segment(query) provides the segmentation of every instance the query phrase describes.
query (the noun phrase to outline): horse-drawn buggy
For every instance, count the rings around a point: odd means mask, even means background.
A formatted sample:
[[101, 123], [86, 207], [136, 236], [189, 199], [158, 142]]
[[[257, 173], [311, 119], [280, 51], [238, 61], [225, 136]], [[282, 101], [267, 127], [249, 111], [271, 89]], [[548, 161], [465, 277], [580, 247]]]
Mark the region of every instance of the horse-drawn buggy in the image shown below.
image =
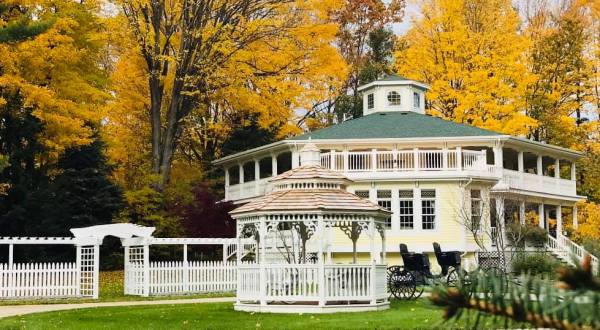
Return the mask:
[[436, 281], [444, 281], [449, 285], [455, 285], [459, 278], [459, 274], [461, 262], [461, 251], [449, 251], [443, 252], [438, 243], [433, 243], [433, 246], [437, 261], [441, 268], [441, 274], [432, 274], [431, 267], [428, 256], [422, 253], [409, 252], [406, 244], [400, 244], [400, 251], [404, 266], [388, 266], [388, 287], [391, 294], [395, 297], [401, 299], [408, 299], [420, 297], [424, 290], [425, 286], [433, 284]]

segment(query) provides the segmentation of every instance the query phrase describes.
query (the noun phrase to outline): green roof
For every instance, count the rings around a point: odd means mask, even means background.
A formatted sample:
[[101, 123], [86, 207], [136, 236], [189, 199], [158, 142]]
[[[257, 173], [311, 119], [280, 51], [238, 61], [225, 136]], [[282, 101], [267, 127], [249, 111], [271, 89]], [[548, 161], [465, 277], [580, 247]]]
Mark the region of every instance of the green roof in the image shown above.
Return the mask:
[[290, 140], [306, 140], [310, 138], [316, 140], [325, 139], [374, 139], [397, 138], [436, 138], [451, 137], [492, 136], [503, 135], [500, 133], [450, 121], [439, 118], [413, 112], [378, 112], [369, 115], [343, 122], [339, 124], [294, 137]]
[[401, 81], [410, 80], [402, 76], [395, 74], [389, 74], [391, 75], [386, 75], [381, 78], [376, 80], [377, 81]]

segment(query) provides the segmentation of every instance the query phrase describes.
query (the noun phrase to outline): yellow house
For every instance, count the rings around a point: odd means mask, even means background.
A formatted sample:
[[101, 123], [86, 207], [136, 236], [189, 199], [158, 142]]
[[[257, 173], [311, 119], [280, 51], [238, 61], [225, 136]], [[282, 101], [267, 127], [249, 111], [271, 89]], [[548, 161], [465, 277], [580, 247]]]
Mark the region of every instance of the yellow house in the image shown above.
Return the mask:
[[[386, 224], [388, 264], [401, 264], [398, 245], [405, 242], [411, 251], [433, 253], [432, 242], [439, 242], [443, 250], [463, 250], [466, 267], [474, 268], [477, 263], [475, 252], [492, 248], [497, 242], [497, 234], [508, 219], [524, 221], [534, 213], [538, 225], [548, 231], [548, 248], [565, 257], [573, 243], [565, 235], [563, 223], [568, 221], [577, 227], [576, 202], [584, 198], [576, 193], [576, 174], [575, 162], [582, 156], [579, 152], [519, 137], [511, 136], [445, 120], [425, 114], [425, 93], [429, 87], [425, 84], [397, 76], [389, 76], [360, 87], [363, 99], [363, 117], [348, 120], [333, 126], [221, 158], [214, 163], [225, 168], [225, 200], [241, 204], [270, 191], [269, 178], [301, 165], [299, 150], [308, 143], [316, 145], [320, 151], [321, 166], [341, 173], [353, 182], [346, 189], [361, 197], [368, 199], [393, 212]], [[342, 232], [338, 232], [329, 251], [339, 260], [352, 258], [352, 247]], [[368, 244], [360, 239], [357, 245], [359, 257], [368, 258]]]

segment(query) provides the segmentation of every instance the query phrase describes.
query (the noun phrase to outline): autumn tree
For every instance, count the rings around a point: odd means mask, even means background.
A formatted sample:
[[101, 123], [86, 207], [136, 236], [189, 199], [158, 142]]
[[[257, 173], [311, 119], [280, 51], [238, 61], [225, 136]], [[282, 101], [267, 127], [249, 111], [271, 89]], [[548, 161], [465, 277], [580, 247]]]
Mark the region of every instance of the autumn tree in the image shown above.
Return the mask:
[[336, 32], [335, 25], [328, 23], [329, 15], [337, 6], [337, 1], [247, 0], [221, 1], [170, 1], [160, 0], [136, 1], [122, 0], [121, 4], [137, 42], [147, 76], [149, 126], [151, 130], [151, 171], [158, 176], [156, 188], [163, 190], [169, 181], [174, 158], [182, 136], [194, 137], [195, 143], [189, 145], [202, 157], [217, 155], [223, 132], [228, 132], [227, 120], [230, 113], [242, 112], [258, 114], [263, 127], [286, 124], [292, 115], [292, 109], [321, 94], [323, 82], [335, 78], [340, 70], [339, 57], [330, 43]]
[[391, 24], [401, 22], [404, 16], [405, 0], [384, 1], [378, 0], [344, 0], [341, 8], [334, 13], [333, 21], [340, 26], [336, 40], [336, 44], [344, 60], [348, 63], [349, 69], [348, 75], [343, 78], [342, 85], [332, 90], [328, 97], [315, 103], [299, 122], [300, 125], [306, 125], [310, 130], [334, 124], [335, 120], [341, 121], [345, 117], [357, 117], [362, 116], [362, 103], [357, 91], [360, 85], [374, 80], [384, 73], [391, 73], [390, 62], [392, 58], [391, 50], [394, 46], [395, 36], [391, 30]]
[[528, 25], [526, 33], [533, 43], [528, 51], [528, 66], [533, 78], [526, 91], [526, 114], [538, 121], [538, 126], [532, 129], [530, 135], [533, 139], [567, 147], [582, 149], [582, 143], [585, 138], [589, 117], [585, 107], [591, 100], [590, 78], [592, 74], [590, 63], [586, 54], [588, 45], [591, 41], [590, 36], [586, 29], [589, 21], [584, 13], [585, 7], [576, 2], [572, 2], [567, 7], [556, 10], [546, 7], [540, 7], [528, 17]]
[[426, 0], [421, 2], [421, 14], [415, 21], [413, 26], [400, 41], [404, 46], [396, 55], [396, 64], [398, 73], [409, 78], [428, 83], [431, 88], [427, 95], [427, 106], [431, 114], [455, 121], [514, 135], [524, 135], [537, 125], [537, 121], [525, 115], [522, 110], [525, 104], [524, 91], [531, 78], [527, 70], [524, 53], [528, 46], [527, 38], [519, 34], [520, 19], [510, 0], [461, 0], [457, 1], [443, 0]]

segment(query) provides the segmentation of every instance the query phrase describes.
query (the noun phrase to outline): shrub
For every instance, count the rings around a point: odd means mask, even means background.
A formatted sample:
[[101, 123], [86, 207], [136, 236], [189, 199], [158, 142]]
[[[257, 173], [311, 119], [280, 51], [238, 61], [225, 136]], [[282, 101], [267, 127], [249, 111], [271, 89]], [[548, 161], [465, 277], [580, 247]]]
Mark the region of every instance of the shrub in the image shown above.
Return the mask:
[[550, 255], [542, 253], [536, 253], [534, 254], [525, 254], [517, 256], [512, 262], [512, 268], [514, 273], [520, 274], [524, 274], [528, 273], [534, 275], [550, 274], [554, 274], [557, 268], [561, 265], [560, 262]]
[[536, 226], [528, 226], [527, 230], [525, 234], [525, 241], [530, 245], [536, 247], [542, 247], [546, 243], [548, 234], [543, 228]]

